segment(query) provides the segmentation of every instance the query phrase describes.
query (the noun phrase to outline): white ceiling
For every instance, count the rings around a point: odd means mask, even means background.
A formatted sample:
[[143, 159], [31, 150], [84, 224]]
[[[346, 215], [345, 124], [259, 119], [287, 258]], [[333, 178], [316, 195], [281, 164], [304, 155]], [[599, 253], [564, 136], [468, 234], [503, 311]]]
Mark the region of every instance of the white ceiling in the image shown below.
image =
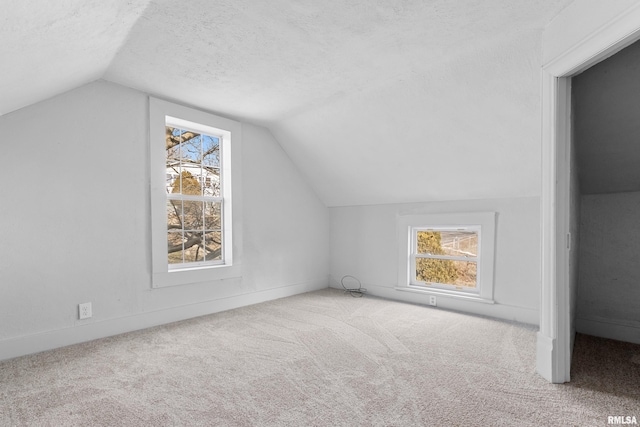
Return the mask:
[[40, 0], [13, 0], [0, 18], [0, 50], [6, 66], [0, 68], [0, 115], [96, 79], [102, 78], [169, 99], [269, 127], [327, 206], [337, 205], [539, 195], [540, 141], [540, 41], [543, 29], [571, 0], [327, 0], [320, 2], [313, 0], [136, 0], [67, 0], [63, 3]]
[[128, 33], [140, 17], [149, 0], [126, 1], [116, 0], [67, 0], [63, 2], [40, 0], [3, 0], [0, 16], [0, 55], [2, 62], [0, 69], [0, 115], [4, 114], [61, 93], [102, 77], [118, 51], [125, 41]]

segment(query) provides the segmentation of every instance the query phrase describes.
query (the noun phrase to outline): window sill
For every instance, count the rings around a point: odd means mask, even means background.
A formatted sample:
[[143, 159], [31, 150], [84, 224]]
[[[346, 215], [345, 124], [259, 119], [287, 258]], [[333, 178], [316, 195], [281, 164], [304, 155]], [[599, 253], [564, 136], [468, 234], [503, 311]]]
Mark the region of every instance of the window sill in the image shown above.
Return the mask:
[[237, 278], [242, 277], [242, 269], [238, 263], [233, 265], [219, 265], [193, 268], [158, 272], [153, 273], [153, 288], [159, 288], [209, 282]]
[[448, 297], [455, 299], [477, 302], [487, 304], [495, 304], [495, 301], [493, 299], [489, 299], [483, 298], [477, 295], [469, 294], [461, 292], [451, 291], [446, 290], [442, 289], [421, 287], [417, 286], [413, 286], [409, 285], [411, 286], [401, 287], [399, 286], [395, 287], [396, 290], [406, 292], [411, 292], [421, 294], [435, 295], [439, 296]]

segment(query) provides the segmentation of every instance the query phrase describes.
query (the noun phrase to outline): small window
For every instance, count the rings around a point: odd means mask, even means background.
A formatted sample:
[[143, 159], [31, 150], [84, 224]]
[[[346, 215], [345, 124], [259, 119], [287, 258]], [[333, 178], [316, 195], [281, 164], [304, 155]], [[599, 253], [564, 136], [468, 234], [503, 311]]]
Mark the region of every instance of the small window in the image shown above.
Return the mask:
[[478, 276], [479, 246], [480, 229], [476, 227], [454, 228], [433, 228], [413, 227], [411, 232], [412, 236], [411, 271], [411, 284], [429, 286], [461, 291], [475, 292], [479, 289]]
[[444, 214], [402, 215], [398, 216], [399, 264], [398, 290], [430, 293], [485, 302], [493, 302], [493, 274], [495, 231], [495, 212], [482, 212], [480, 213], [458, 213]]

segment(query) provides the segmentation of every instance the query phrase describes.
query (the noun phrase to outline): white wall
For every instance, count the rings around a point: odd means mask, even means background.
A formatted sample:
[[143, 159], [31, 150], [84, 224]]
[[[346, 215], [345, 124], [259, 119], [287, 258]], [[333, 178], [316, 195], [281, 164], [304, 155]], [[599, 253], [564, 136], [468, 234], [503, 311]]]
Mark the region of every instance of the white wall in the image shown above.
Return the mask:
[[[243, 279], [157, 289], [151, 289], [149, 169], [148, 136], [148, 99], [145, 94], [103, 81], [98, 81], [59, 96], [0, 117], [4, 178], [0, 191], [0, 271], [2, 295], [0, 299], [0, 359], [6, 358], [302, 292], [327, 286], [329, 213], [267, 129], [243, 123], [242, 175], [243, 233]], [[93, 319], [77, 320], [77, 303], [93, 302]]]
[[580, 260], [577, 317], [577, 332], [631, 342], [640, 343], [640, 264], [638, 260], [640, 253], [640, 223], [637, 218], [640, 207], [640, 192], [593, 195], [583, 195], [581, 203]]
[[438, 296], [438, 306], [538, 325], [538, 311], [540, 286], [540, 212], [539, 197], [519, 198], [401, 204], [394, 204], [330, 208], [331, 235], [330, 248], [330, 286], [341, 289], [340, 280], [344, 275], [352, 275], [358, 278], [370, 294], [395, 299], [426, 304], [428, 299], [423, 295], [395, 290], [398, 278], [398, 251], [396, 215], [404, 214], [471, 212], [497, 211], [496, 246], [494, 304], [464, 301]]

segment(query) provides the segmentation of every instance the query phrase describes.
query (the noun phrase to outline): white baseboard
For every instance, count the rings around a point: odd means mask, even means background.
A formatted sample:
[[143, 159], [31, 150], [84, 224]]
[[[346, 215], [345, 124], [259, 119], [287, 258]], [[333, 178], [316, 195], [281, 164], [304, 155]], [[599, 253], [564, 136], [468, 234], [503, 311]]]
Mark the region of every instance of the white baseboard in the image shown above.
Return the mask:
[[537, 333], [536, 358], [536, 371], [549, 382], [559, 382], [557, 377], [554, 373], [553, 366], [553, 361], [555, 357], [554, 349], [556, 341], [553, 339], [544, 335], [540, 332]]
[[[488, 304], [483, 302], [463, 300], [441, 295], [437, 295], [437, 306], [441, 308], [473, 314], [487, 316], [505, 320], [514, 321], [537, 326], [539, 325], [539, 314], [538, 310], [507, 305], [498, 303]], [[367, 294], [388, 299], [424, 305], [429, 305], [429, 295], [410, 292], [400, 291], [395, 288], [368, 284], [361, 285], [367, 289]], [[334, 280], [330, 280], [330, 287], [337, 289], [342, 289], [341, 285]]]
[[594, 318], [579, 318], [576, 319], [576, 332], [588, 335], [628, 342], [638, 344], [640, 344], [640, 322], [624, 321], [612, 319]]
[[206, 315], [303, 293], [328, 288], [327, 280], [319, 280], [224, 298], [161, 310], [101, 321], [88, 324], [23, 336], [0, 340], [0, 360], [4, 360], [115, 335]]

